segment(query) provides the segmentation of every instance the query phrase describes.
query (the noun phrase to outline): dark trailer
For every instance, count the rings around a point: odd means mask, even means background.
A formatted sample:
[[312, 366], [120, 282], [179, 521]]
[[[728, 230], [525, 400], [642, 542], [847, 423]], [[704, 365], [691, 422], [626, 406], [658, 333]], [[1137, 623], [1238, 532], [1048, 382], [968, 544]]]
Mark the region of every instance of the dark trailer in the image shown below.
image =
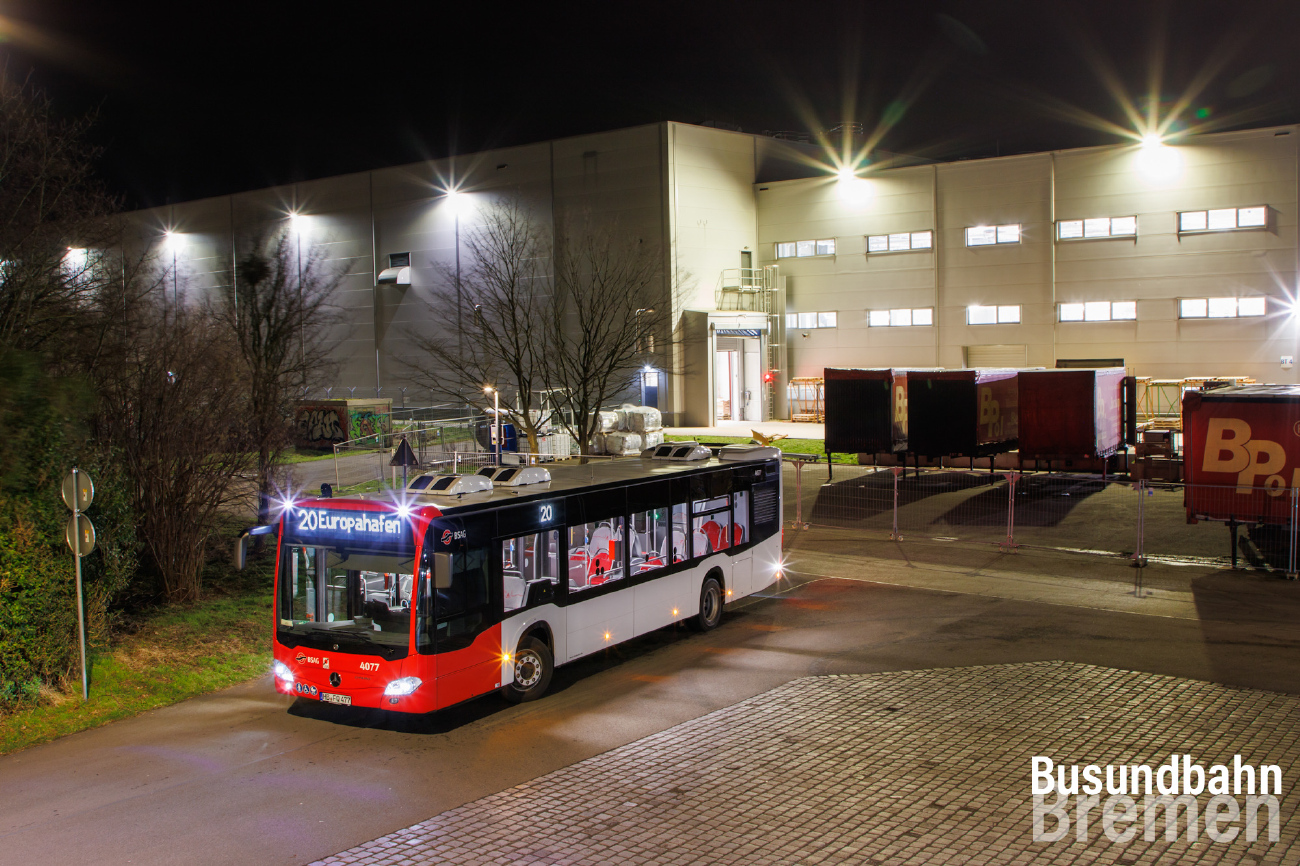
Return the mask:
[[908, 452], [929, 458], [990, 456], [1017, 449], [1018, 415], [1017, 369], [972, 369], [968, 370], [912, 371], [907, 382]]
[[890, 368], [858, 369], [824, 368], [825, 405], [825, 452], [830, 453], [880, 454], [906, 451], [908, 439], [907, 388], [908, 371]]
[[1124, 445], [1121, 408], [1125, 369], [1116, 367], [1100, 369], [1066, 369], [1021, 371], [1018, 376], [1019, 453], [1022, 459], [1069, 460], [1109, 457]]

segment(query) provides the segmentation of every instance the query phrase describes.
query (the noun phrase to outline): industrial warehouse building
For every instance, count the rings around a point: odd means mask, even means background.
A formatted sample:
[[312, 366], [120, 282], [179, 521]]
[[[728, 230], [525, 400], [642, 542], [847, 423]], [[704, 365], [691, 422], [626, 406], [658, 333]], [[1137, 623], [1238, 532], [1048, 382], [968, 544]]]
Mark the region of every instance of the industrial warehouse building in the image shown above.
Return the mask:
[[[350, 265], [336, 300], [349, 324], [338, 336], [339, 373], [334, 396], [393, 396], [413, 385], [403, 360], [412, 351], [409, 334], [433, 322], [429, 291], [454, 262], [483, 207], [500, 195], [520, 195], [543, 220], [579, 213], [663, 244], [665, 279], [661, 300], [678, 330], [658, 341], [642, 375], [643, 394], [674, 424], [707, 425], [788, 417], [785, 383], [792, 377], [820, 375], [824, 367], [1125, 366], [1133, 375], [1169, 378], [1247, 376], [1262, 382], [1296, 382], [1297, 324], [1292, 313], [1297, 278], [1300, 138], [1294, 126], [1184, 137], [1166, 143], [1126, 144], [944, 163], [874, 157], [849, 174], [818, 145], [709, 127], [668, 122], [324, 179], [135, 212], [130, 216], [143, 244], [155, 244], [192, 292], [212, 288], [229, 272], [234, 238], [290, 218], [302, 242]], [[410, 405], [427, 401], [411, 390]]]

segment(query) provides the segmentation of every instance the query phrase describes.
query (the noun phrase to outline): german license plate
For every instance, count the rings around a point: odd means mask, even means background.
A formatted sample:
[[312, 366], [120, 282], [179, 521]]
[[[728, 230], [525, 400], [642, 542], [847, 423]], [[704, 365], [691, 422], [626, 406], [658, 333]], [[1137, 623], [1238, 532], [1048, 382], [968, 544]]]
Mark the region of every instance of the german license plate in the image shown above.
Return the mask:
[[352, 704], [350, 695], [330, 694], [321, 692], [320, 699], [323, 702], [347, 706]]

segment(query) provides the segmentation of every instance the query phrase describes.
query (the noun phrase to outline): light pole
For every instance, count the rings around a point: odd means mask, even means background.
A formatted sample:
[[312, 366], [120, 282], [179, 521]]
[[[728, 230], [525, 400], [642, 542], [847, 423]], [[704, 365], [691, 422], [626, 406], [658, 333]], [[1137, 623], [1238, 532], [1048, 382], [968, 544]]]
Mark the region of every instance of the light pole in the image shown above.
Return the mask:
[[173, 258], [172, 268], [173, 284], [173, 314], [178, 310], [177, 250], [178, 240], [177, 233], [173, 229], [169, 228], [164, 231], [164, 237], [166, 245], [170, 248]]
[[[634, 328], [636, 332], [636, 338], [638, 353], [641, 348], [642, 335], [639, 323], [639, 318], [642, 313], [652, 314], [656, 311], [652, 308], [639, 308], [634, 311]], [[643, 369], [640, 374], [642, 402], [644, 404], [645, 400], [646, 384], [646, 372], [648, 371]], [[646, 353], [648, 356], [650, 347], [647, 340]], [[648, 357], [644, 366], [648, 368], [650, 366]]]
[[501, 460], [501, 434], [499, 408], [499, 391], [493, 387], [489, 386], [484, 388], [484, 393], [492, 393], [494, 401], [494, 451], [495, 463], [500, 466]]
[[448, 188], [444, 194], [448, 205], [452, 208], [454, 219], [455, 271], [457, 306], [458, 357], [463, 360], [464, 356], [463, 345], [463, 296], [461, 280], [461, 270], [459, 236], [459, 205], [458, 198], [460, 194], [455, 188]]
[[294, 233], [295, 240], [296, 276], [299, 297], [300, 335], [300, 358], [305, 366], [305, 326], [304, 315], [305, 299], [302, 281], [301, 241], [302, 228], [301, 224], [302, 216], [296, 209], [289, 213], [290, 226]]

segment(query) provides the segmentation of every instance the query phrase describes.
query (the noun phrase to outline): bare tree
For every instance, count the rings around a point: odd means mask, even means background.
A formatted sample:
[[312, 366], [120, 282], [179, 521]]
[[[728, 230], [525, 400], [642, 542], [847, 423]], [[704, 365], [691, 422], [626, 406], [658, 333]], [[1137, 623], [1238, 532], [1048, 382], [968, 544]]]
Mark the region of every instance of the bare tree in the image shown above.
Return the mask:
[[329, 300], [343, 278], [346, 268], [327, 259], [322, 246], [300, 249], [300, 240], [287, 230], [252, 240], [209, 314], [225, 331], [235, 348], [247, 391], [247, 415], [256, 458], [255, 471], [260, 504], [265, 503], [273, 490], [273, 470], [293, 438], [293, 400], [314, 383], [325, 380], [336, 365], [326, 335], [341, 319]]
[[549, 345], [550, 307], [552, 299], [549, 275], [550, 243], [546, 227], [538, 224], [517, 197], [482, 211], [483, 223], [465, 239], [462, 270], [440, 266], [441, 285], [434, 290], [431, 306], [433, 322], [443, 324], [432, 333], [427, 330], [409, 332], [419, 356], [406, 363], [417, 379], [436, 393], [471, 404], [484, 405], [485, 386], [499, 388], [518, 427], [528, 436], [529, 451], [537, 453], [539, 432], [549, 420], [541, 414], [540, 392], [547, 388], [545, 353]]
[[96, 377], [101, 409], [95, 423], [95, 435], [111, 445], [131, 479], [139, 538], [170, 602], [191, 602], [198, 598], [205, 546], [213, 531], [218, 510], [246, 496], [244, 480], [254, 466], [253, 437], [247, 409], [248, 384], [237, 346], [223, 327], [200, 310], [173, 309], [166, 312], [151, 294], [128, 290], [119, 313], [114, 309], [113, 325], [106, 330]]
[[663, 248], [613, 226], [596, 226], [589, 220], [567, 226], [557, 239], [554, 261], [556, 292], [548, 304], [547, 348], [543, 354], [547, 380], [561, 386], [562, 421], [580, 445], [581, 454], [588, 454], [598, 426], [597, 410], [631, 391], [636, 372], [651, 358], [668, 350], [673, 293], [664, 272]]
[[7, 347], [42, 351], [50, 340], [82, 326], [81, 306], [101, 289], [100, 250], [114, 246], [114, 230], [108, 218], [117, 204], [93, 177], [98, 152], [85, 138], [94, 117], [59, 120], [47, 96], [27, 83], [15, 83], [0, 69], [0, 338]]

